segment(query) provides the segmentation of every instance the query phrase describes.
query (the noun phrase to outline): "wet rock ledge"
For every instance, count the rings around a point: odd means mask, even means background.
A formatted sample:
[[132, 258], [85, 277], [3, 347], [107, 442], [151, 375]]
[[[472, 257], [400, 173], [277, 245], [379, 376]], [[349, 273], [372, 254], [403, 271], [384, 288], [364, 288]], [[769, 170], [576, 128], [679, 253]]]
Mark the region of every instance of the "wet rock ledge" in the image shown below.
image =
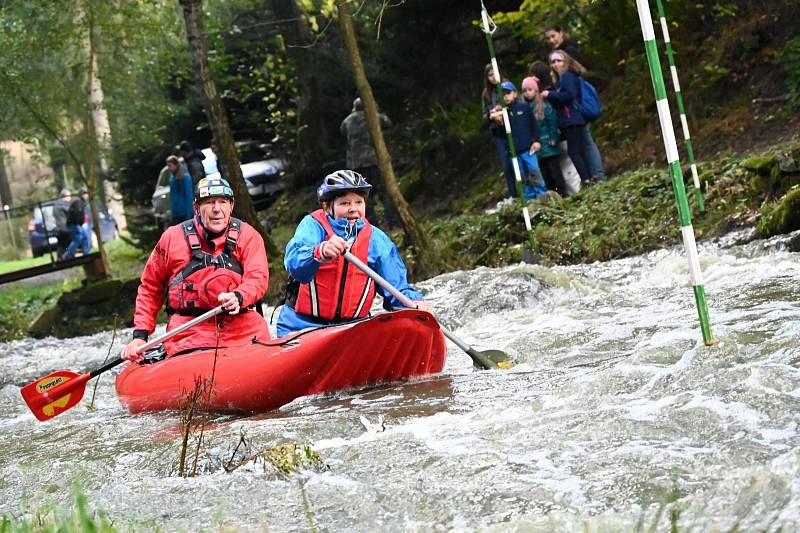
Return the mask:
[[55, 307], [42, 311], [29, 325], [28, 332], [31, 336], [39, 338], [51, 335], [60, 338], [65, 338], [92, 334], [117, 328], [132, 327], [135, 301], [139, 284], [139, 278], [125, 280], [113, 279], [92, 283], [62, 294]]

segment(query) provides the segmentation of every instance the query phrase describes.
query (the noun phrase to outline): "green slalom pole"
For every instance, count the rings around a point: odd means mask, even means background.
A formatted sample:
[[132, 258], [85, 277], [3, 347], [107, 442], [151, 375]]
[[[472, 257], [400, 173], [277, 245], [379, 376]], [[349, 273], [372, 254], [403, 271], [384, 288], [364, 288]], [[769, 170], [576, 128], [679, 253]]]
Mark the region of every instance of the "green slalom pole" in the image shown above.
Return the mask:
[[503, 91], [501, 87], [501, 79], [492, 38], [493, 33], [496, 29], [496, 25], [491, 20], [485, 7], [481, 1], [481, 14], [483, 29], [486, 36], [493, 72], [495, 78], [499, 104], [502, 108], [503, 120], [515, 175], [516, 187], [528, 236], [531, 254], [535, 256], [536, 252], [536, 245], [532, 229], [530, 215], [524, 193], [520, 168], [513, 140], [510, 122], [508, 114], [508, 110], [503, 97]]
[[716, 343], [712, 333], [696, 243], [683, 178], [671, 116], [653, 28], [649, 0], [636, 0], [637, 7], [652, 81], [654, 89], [658, 113], [678, 211], [684, 246], [688, 257], [689, 267], [704, 343], [710, 345]]
[[704, 196], [702, 191], [694, 155], [693, 148], [683, 102], [682, 94], [675, 64], [673, 51], [664, 10], [662, 0], [656, 0], [657, 10], [659, 15], [665, 47], [670, 68], [672, 81], [680, 117], [685, 144], [693, 178], [694, 192], [698, 208], [702, 213], [704, 210]]

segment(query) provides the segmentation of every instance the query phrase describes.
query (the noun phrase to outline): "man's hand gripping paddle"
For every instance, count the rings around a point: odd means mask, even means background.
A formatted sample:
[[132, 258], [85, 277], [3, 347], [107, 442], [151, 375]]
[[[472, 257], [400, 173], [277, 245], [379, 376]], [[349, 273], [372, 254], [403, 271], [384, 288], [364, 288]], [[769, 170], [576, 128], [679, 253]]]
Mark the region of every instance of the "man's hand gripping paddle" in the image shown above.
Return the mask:
[[[58, 370], [23, 387], [20, 391], [25, 402], [39, 421], [46, 421], [75, 406], [83, 397], [86, 385], [89, 380], [107, 371], [123, 362], [123, 358], [117, 358], [103, 366], [85, 374], [80, 374], [67, 370]], [[136, 353], [142, 353], [181, 332], [223, 312], [221, 305], [184, 324], [149, 341], [138, 348]]]
[[[499, 350], [488, 350], [480, 351], [476, 350], [467, 344], [450, 331], [439, 322], [440, 328], [443, 334], [471, 357], [475, 366], [482, 369], [507, 368], [514, 366], [513, 358], [504, 352]], [[386, 280], [367, 265], [347, 250], [343, 255], [347, 260], [360, 269], [378, 284], [387, 290], [394, 296], [405, 306], [413, 309], [415, 306], [412, 301], [400, 292]]]

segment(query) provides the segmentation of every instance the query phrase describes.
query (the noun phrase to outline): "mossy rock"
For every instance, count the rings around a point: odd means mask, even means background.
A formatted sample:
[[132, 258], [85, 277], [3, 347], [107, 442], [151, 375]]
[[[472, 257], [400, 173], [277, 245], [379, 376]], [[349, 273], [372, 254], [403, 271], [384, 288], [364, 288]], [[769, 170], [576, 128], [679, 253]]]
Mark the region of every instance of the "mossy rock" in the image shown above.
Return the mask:
[[53, 308], [46, 309], [39, 313], [30, 324], [27, 329], [28, 333], [35, 338], [41, 338], [53, 334], [57, 324], [62, 316], [61, 310], [58, 306]]
[[759, 155], [748, 158], [742, 161], [742, 166], [748, 170], [764, 176], [769, 176], [773, 173], [773, 168], [777, 165], [778, 161], [777, 157], [774, 155]]
[[779, 234], [788, 233], [795, 230], [800, 229], [800, 188], [796, 188], [787, 193], [780, 201], [764, 205], [761, 210], [761, 217], [758, 224], [758, 229], [761, 234], [767, 237]]
[[122, 281], [115, 279], [111, 279], [89, 285], [81, 289], [79, 289], [80, 293], [78, 301], [79, 305], [90, 305], [117, 299], [123, 285]]

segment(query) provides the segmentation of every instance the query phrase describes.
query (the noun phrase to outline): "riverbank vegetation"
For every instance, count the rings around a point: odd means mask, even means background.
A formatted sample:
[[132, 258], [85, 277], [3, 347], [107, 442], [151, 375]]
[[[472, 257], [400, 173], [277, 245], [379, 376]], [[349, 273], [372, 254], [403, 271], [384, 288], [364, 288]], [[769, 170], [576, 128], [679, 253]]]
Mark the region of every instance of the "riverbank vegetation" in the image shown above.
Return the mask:
[[76, 482], [73, 486], [74, 503], [69, 512], [54, 504], [47, 504], [39, 505], [35, 509], [23, 511], [21, 515], [16, 517], [9, 513], [0, 514], [0, 533], [83, 533], [87, 532], [106, 533], [114, 533], [119, 530], [113, 526], [111, 521], [104, 512], [91, 510], [83, 493]]

